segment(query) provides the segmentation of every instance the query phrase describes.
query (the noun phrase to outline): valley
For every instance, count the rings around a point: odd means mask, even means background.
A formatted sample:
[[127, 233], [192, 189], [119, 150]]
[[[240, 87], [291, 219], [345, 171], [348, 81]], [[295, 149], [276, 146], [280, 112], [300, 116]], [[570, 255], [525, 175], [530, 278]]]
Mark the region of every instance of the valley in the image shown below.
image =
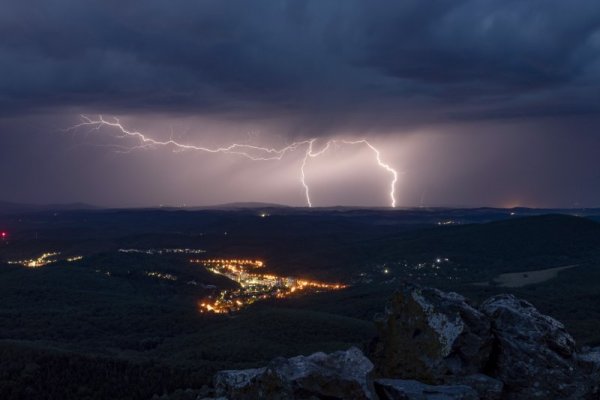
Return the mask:
[[[400, 283], [408, 281], [461, 293], [477, 302], [499, 293], [510, 292], [535, 304], [540, 310], [561, 320], [583, 345], [600, 344], [600, 286], [600, 214], [591, 209], [584, 218], [548, 210], [371, 210], [349, 209], [311, 210], [274, 208], [227, 210], [84, 210], [3, 215], [0, 228], [11, 235], [0, 243], [0, 355], [6, 360], [0, 379], [13, 379], [35, 388], [44, 383], [38, 372], [23, 375], [23, 357], [34, 361], [40, 371], [55, 370], [53, 378], [71, 382], [61, 390], [75, 397], [90, 372], [109, 378], [92, 382], [95, 389], [109, 397], [114, 389], [143, 391], [130, 396], [146, 398], [183, 387], [202, 387], [218, 369], [259, 367], [273, 358], [367, 346], [374, 333], [372, 319], [380, 312]], [[116, 362], [121, 374], [102, 373]], [[152, 385], [129, 383], [152, 376]], [[453, 224], [437, 224], [446, 220], [461, 221]]]

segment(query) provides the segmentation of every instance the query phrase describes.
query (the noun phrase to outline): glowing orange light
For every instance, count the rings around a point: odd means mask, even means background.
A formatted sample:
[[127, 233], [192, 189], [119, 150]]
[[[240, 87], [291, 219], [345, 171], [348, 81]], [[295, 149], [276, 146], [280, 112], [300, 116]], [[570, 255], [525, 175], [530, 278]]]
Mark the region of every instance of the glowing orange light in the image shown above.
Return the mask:
[[331, 284], [320, 282], [296, 279], [292, 277], [283, 277], [272, 274], [255, 273], [254, 271], [265, 268], [265, 263], [259, 260], [241, 259], [209, 259], [205, 260], [191, 259], [190, 262], [201, 264], [210, 271], [216, 274], [222, 275], [240, 284], [240, 288], [231, 291], [223, 290], [214, 298], [210, 297], [197, 302], [200, 313], [217, 313], [217, 314], [234, 312], [253, 303], [257, 300], [273, 298], [280, 299], [294, 295], [302, 291], [311, 290], [315, 292], [326, 290], [338, 290], [347, 287], [342, 284]]

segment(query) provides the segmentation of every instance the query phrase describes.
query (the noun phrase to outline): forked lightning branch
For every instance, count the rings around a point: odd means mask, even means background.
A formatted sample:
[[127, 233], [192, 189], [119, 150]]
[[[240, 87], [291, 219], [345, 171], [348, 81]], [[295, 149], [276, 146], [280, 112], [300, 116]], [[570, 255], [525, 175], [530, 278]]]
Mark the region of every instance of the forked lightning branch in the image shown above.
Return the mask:
[[316, 149], [317, 143], [317, 138], [313, 138], [295, 142], [281, 148], [272, 148], [240, 143], [234, 143], [228, 146], [212, 148], [182, 143], [172, 139], [162, 141], [150, 137], [138, 131], [126, 129], [118, 118], [105, 119], [102, 115], [94, 119], [86, 115], [81, 115], [82, 122], [67, 130], [76, 130], [88, 127], [101, 133], [101, 128], [108, 128], [116, 131], [119, 139], [131, 138], [137, 141], [135, 145], [115, 146], [123, 150], [129, 151], [161, 147], [169, 147], [175, 150], [204, 152], [209, 153], [220, 153], [238, 155], [254, 161], [280, 161], [289, 153], [296, 151], [303, 151], [303, 157], [299, 172], [300, 180], [304, 190], [306, 203], [309, 207], [313, 206], [311, 199], [311, 191], [306, 179], [305, 170], [310, 160], [321, 156], [335, 146], [365, 146], [372, 154], [379, 167], [390, 175], [389, 192], [389, 206], [396, 207], [396, 198], [395, 191], [398, 178], [398, 172], [388, 164], [383, 161], [379, 150], [365, 139], [354, 140], [338, 139], [329, 139], [320, 149]]

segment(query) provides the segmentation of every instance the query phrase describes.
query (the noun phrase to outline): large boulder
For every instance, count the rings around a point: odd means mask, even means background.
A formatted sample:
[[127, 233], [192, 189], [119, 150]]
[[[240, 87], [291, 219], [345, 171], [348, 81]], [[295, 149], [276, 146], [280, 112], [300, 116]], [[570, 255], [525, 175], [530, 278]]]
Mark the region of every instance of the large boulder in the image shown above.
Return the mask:
[[231, 400], [240, 400], [266, 398], [275, 400], [292, 399], [311, 399], [316, 398], [370, 400], [375, 398], [372, 389], [369, 376], [373, 369], [373, 365], [357, 348], [352, 348], [346, 351], [341, 351], [330, 354], [316, 353], [309, 356], [299, 356], [288, 359], [278, 358], [272, 361], [264, 368], [245, 370], [232, 370], [218, 372], [213, 379], [217, 395], [224, 396]]
[[[577, 352], [574, 340], [557, 320], [542, 314], [530, 303], [510, 295], [499, 295], [486, 300], [477, 310], [462, 296], [404, 282], [393, 297], [385, 312], [376, 319], [379, 335], [371, 344], [370, 354], [375, 366], [356, 348], [330, 354], [318, 353], [308, 356], [275, 359], [264, 368], [220, 372], [215, 375], [213, 396], [223, 396], [230, 400], [266, 398], [271, 399], [354, 399], [409, 400], [539, 400], [544, 399], [583, 400], [600, 399], [600, 347]], [[380, 378], [373, 383], [371, 374]]]
[[442, 385], [436, 386], [424, 384], [420, 382], [412, 380], [382, 379], [374, 381], [374, 386], [377, 394], [380, 400], [480, 400], [476, 391], [469, 387], [464, 385]]
[[436, 289], [423, 287], [404, 282], [394, 295], [384, 313], [375, 318], [379, 336], [371, 343], [370, 355], [376, 366], [376, 374], [380, 377], [410, 379], [414, 379], [430, 383], [443, 383], [448, 376], [458, 376], [469, 375], [480, 372], [488, 361], [492, 348], [493, 340], [489, 318], [470, 305], [464, 297], [455, 293], [446, 293]]
[[496, 340], [493, 361], [489, 367], [489, 373], [504, 383], [504, 388], [507, 398], [516, 400], [555, 399], [580, 399], [588, 395], [590, 390], [589, 379], [584, 378], [578, 365], [574, 340], [559, 321], [540, 313], [531, 303], [517, 298], [512, 295], [503, 294], [495, 296], [485, 301], [480, 308], [492, 321], [492, 329]]
[[454, 385], [458, 384], [468, 386], [474, 389], [477, 393], [480, 399], [485, 400], [501, 400], [503, 397], [503, 392], [504, 384], [500, 381], [484, 374], [478, 373], [480, 374], [475, 374], [466, 376], [454, 377], [448, 379], [448, 382]]
[[590, 393], [589, 398], [600, 399], [600, 347], [592, 348], [585, 347], [577, 356], [578, 360], [577, 360], [583, 374], [589, 377], [590, 384], [589, 393]]

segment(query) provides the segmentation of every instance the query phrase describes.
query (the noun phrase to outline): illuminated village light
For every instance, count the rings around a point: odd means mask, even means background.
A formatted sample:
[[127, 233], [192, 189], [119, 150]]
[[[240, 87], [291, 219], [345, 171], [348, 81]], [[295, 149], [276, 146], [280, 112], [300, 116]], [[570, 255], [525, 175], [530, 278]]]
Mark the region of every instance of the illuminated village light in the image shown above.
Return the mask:
[[338, 290], [347, 287], [342, 284], [334, 284], [298, 279], [291, 277], [285, 277], [257, 272], [265, 267], [265, 263], [259, 260], [241, 259], [193, 259], [189, 262], [200, 264], [213, 273], [225, 276], [230, 279], [239, 283], [240, 288], [233, 290], [223, 290], [213, 298], [209, 297], [198, 302], [198, 307], [201, 313], [214, 313], [219, 314], [235, 312], [257, 301], [272, 298], [282, 299], [303, 291], [311, 291], [316, 292], [328, 290]]
[[8, 264], [16, 264], [24, 266], [30, 268], [37, 268], [42, 267], [51, 263], [58, 261], [56, 257], [61, 253], [55, 252], [47, 252], [49, 253], [44, 253], [36, 259], [29, 259], [13, 261], [8, 261]]
[[[19, 260], [8, 261], [8, 264], [16, 265], [20, 265], [29, 268], [39, 268], [59, 261], [58, 256], [62, 253], [58, 252], [46, 252], [36, 258]], [[84, 256], [74, 256], [63, 259], [66, 261], [69, 262], [76, 262], [82, 260]]]

